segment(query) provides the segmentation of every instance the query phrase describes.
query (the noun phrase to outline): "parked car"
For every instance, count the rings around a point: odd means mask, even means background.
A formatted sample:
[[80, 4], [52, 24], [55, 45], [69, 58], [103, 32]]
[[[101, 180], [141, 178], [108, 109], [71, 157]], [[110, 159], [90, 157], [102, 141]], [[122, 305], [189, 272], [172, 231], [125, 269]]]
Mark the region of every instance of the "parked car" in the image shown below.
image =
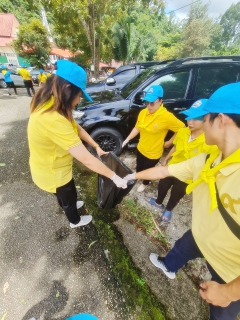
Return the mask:
[[[135, 125], [138, 114], [145, 106], [142, 100], [147, 89], [152, 85], [162, 85], [164, 92], [164, 106], [183, 121], [183, 116], [179, 112], [190, 107], [193, 102], [201, 98], [209, 98], [212, 93], [220, 87], [226, 84], [240, 81], [240, 56], [222, 56], [218, 57], [185, 58], [148, 68], [136, 76], [125, 86], [121, 90], [107, 91], [96, 94], [94, 103], [88, 103], [84, 100], [75, 110], [73, 115], [76, 120], [92, 137], [101, 147], [104, 151], [112, 151], [119, 156], [122, 150], [122, 143]], [[136, 139], [128, 144], [128, 148], [136, 145], [137, 141]]]
[[108, 77], [104, 80], [96, 83], [89, 83], [86, 89], [86, 91], [90, 94], [107, 90], [113, 90], [117, 88], [120, 89], [130, 81], [131, 79], [144, 70], [149, 67], [157, 64], [161, 64], [163, 62], [157, 61], [152, 61], [148, 62], [144, 62], [134, 63], [122, 66], [118, 68]]
[[[15, 85], [15, 86], [20, 87], [24, 86], [24, 83], [22, 78], [15, 70], [11, 69], [10, 72], [11, 70], [11, 77]], [[5, 88], [7, 87], [5, 82], [4, 80], [4, 76], [1, 72], [0, 75], [0, 86], [1, 88]]]
[[34, 84], [38, 84], [38, 76], [40, 72], [39, 73], [39, 69], [34, 69], [34, 68], [30, 70], [30, 73], [32, 77]]

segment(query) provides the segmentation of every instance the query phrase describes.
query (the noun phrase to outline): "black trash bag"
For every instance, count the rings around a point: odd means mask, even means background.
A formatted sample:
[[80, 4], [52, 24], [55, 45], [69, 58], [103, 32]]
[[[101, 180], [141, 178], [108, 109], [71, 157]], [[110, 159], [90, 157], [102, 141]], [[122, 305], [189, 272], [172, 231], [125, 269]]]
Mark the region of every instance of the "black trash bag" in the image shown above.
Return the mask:
[[[105, 209], [109, 209], [113, 208], [122, 201], [123, 197], [127, 195], [133, 187], [137, 180], [128, 181], [128, 186], [126, 189], [118, 188], [111, 179], [101, 175], [98, 175], [98, 197], [97, 202], [99, 207]], [[107, 154], [102, 156], [101, 155], [101, 160], [106, 166], [112, 170], [119, 176], [122, 178], [129, 174], [133, 172], [113, 153], [111, 152]]]

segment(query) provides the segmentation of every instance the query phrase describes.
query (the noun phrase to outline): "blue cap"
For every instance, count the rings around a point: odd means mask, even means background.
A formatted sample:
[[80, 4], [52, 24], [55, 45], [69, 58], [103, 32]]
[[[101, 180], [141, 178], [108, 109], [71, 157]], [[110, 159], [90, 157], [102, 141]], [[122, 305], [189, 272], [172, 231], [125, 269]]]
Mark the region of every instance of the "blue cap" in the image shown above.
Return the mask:
[[206, 111], [204, 108], [206, 104], [208, 101], [208, 99], [200, 99], [196, 101], [195, 101], [192, 106], [188, 109], [180, 112], [180, 113], [185, 115], [188, 117], [184, 120], [190, 120], [192, 119], [199, 120], [203, 121], [204, 120], [203, 116], [208, 113]]
[[38, 71], [41, 73], [43, 73], [43, 70], [41, 69]]
[[206, 113], [204, 114], [213, 113], [235, 114], [240, 114], [240, 84], [239, 82], [237, 83], [232, 83], [221, 87], [213, 93], [206, 104], [204, 108]]
[[148, 89], [144, 98], [143, 97], [143, 101], [153, 102], [159, 98], [162, 98], [163, 96], [163, 90], [162, 86], [158, 85], [154, 85], [152, 86]]
[[59, 60], [58, 59], [57, 64], [58, 69], [57, 70], [56, 75], [68, 81], [78, 87], [82, 90], [83, 94], [89, 101], [94, 102], [85, 90], [87, 83], [87, 75], [84, 69], [78, 66], [77, 64], [67, 60]]
[[78, 315], [74, 315], [66, 319], [67, 320], [98, 320], [95, 316], [88, 314], [76, 314]]
[[5, 69], [7, 68], [3, 65], [2, 64], [1, 69]]

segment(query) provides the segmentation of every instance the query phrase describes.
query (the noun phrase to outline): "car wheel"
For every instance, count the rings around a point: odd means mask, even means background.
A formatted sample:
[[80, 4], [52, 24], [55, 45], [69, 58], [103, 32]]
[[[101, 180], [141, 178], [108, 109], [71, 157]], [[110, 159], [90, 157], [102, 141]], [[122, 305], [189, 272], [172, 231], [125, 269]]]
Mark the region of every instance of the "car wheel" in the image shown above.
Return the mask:
[[7, 87], [6, 83], [2, 78], [0, 81], [0, 87], [5, 88]]
[[117, 155], [117, 156], [121, 153], [122, 149], [123, 138], [121, 134], [116, 130], [110, 127], [101, 127], [103, 128], [98, 128], [93, 131], [92, 130], [91, 136], [95, 141], [101, 148], [103, 150], [107, 152], [111, 151]]

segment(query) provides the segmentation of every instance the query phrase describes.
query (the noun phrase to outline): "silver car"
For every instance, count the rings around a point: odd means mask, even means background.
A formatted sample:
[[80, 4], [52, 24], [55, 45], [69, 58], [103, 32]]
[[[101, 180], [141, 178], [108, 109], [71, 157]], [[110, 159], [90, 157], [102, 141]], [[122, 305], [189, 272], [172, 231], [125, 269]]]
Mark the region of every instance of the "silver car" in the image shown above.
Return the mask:
[[[16, 71], [10, 70], [11, 72], [11, 78], [13, 81], [15, 85], [15, 86], [19, 87], [23, 87], [24, 85], [23, 79]], [[0, 74], [0, 87], [2, 88], [6, 88], [7, 86], [4, 80], [4, 76], [1, 72]]]

